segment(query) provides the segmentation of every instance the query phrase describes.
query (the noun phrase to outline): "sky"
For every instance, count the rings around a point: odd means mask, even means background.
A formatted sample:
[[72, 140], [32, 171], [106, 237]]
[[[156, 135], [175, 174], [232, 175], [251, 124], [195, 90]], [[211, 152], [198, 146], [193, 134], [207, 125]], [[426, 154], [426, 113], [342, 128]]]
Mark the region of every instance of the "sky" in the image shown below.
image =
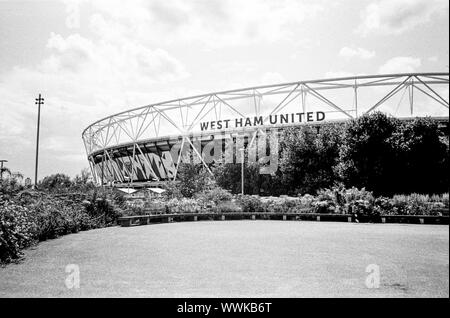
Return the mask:
[[40, 92], [46, 101], [41, 110], [39, 178], [59, 172], [74, 176], [89, 165], [80, 134], [88, 125], [101, 118], [127, 109], [162, 101], [216, 91], [267, 84], [352, 75], [415, 72], [449, 72], [449, 5], [447, 0], [160, 0], [64, 0], [0, 0], [0, 159], [8, 159], [7, 167], [14, 172], [19, 171], [26, 177], [34, 177], [37, 107], [34, 102]]

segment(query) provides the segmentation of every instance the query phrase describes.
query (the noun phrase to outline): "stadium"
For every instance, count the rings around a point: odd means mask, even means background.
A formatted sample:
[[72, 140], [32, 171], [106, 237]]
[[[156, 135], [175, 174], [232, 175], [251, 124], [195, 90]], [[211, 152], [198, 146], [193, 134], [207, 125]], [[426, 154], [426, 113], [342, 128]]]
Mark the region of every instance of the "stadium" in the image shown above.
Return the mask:
[[225, 148], [229, 150], [232, 158], [238, 159], [240, 150], [253, 146], [257, 140], [266, 142], [272, 133], [292, 126], [307, 125], [316, 127], [319, 133], [321, 125], [345, 122], [375, 111], [380, 111], [403, 120], [411, 120], [417, 117], [431, 117], [439, 121], [442, 129], [448, 129], [449, 115], [449, 73], [409, 73], [359, 76], [303, 81], [238, 89], [211, 93], [152, 104], [124, 111], [96, 121], [85, 129], [82, 134], [89, 164], [96, 184], [135, 187], [150, 187], [172, 180], [176, 180], [178, 167], [187, 153], [207, 168], [210, 163], [205, 157], [212, 153], [213, 158], [219, 158]]

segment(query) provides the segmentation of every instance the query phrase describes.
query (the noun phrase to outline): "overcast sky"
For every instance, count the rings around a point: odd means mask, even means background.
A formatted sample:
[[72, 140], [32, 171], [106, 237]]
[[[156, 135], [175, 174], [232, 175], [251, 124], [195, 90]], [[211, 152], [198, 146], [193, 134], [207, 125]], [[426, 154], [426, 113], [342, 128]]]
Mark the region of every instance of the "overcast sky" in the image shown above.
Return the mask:
[[73, 176], [88, 165], [81, 137], [82, 130], [96, 120], [122, 110], [161, 101], [214, 91], [265, 84], [358, 74], [405, 72], [448, 72], [449, 32], [448, 0], [344, 0], [340, 1], [266, 0], [235, 0], [57, 1], [0, 1], [0, 159], [7, 159], [9, 168], [33, 177], [37, 110], [34, 100], [40, 92], [45, 98], [41, 119], [40, 178], [51, 173], [63, 172]]

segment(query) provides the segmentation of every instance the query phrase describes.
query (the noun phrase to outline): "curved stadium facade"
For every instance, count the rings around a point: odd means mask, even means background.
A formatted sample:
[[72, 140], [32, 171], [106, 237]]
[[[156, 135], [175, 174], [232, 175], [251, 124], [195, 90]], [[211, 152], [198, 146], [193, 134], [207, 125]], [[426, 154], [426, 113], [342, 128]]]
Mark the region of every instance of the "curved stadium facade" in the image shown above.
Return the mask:
[[219, 159], [225, 152], [238, 160], [240, 150], [251, 147], [259, 140], [259, 144], [266, 145], [272, 135], [287, 127], [303, 125], [316, 126], [319, 132], [321, 124], [342, 123], [374, 111], [381, 111], [406, 121], [416, 117], [434, 117], [448, 128], [449, 116], [449, 73], [409, 73], [350, 77], [304, 81], [239, 89], [212, 93], [168, 101], [135, 108], [98, 120], [83, 131], [82, 136], [91, 170], [97, 185], [126, 185], [135, 187], [150, 186], [171, 180], [176, 180], [178, 167], [187, 157], [208, 167], [210, 163], [206, 158]]

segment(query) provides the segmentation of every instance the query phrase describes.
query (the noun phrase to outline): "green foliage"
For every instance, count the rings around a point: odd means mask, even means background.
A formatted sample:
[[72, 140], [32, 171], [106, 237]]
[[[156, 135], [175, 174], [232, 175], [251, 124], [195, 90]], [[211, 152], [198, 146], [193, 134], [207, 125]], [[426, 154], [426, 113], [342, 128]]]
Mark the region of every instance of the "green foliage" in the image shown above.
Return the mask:
[[237, 202], [233, 201], [220, 201], [222, 202], [218, 202], [212, 209], [212, 211], [218, 213], [237, 212], [242, 212], [242, 208], [241, 207]]
[[164, 192], [164, 197], [169, 198], [167, 199], [175, 198], [179, 198], [183, 197], [183, 195], [180, 188], [180, 182], [178, 181], [169, 181], [164, 185], [164, 190], [165, 188], [166, 192]]
[[21, 257], [21, 249], [22, 249], [32, 244], [34, 240], [34, 236], [33, 234], [36, 230], [36, 225], [33, 221], [33, 216], [31, 212], [28, 208], [9, 201], [3, 201], [0, 197], [0, 263], [13, 261]]
[[261, 212], [265, 211], [265, 206], [261, 199], [255, 196], [245, 195], [239, 195], [237, 201], [238, 199], [239, 204], [244, 212]]
[[231, 193], [228, 191], [219, 187], [215, 187], [209, 190], [205, 190], [195, 195], [194, 198], [202, 202], [207, 203], [212, 203], [217, 204], [224, 201], [231, 201], [233, 197]]
[[184, 197], [190, 198], [196, 193], [200, 192], [213, 186], [214, 181], [209, 173], [202, 164], [185, 163], [181, 163], [178, 171], [178, 175], [179, 183], [177, 184], [181, 193]]
[[340, 164], [336, 165], [336, 170], [346, 186], [366, 187], [378, 195], [392, 195], [398, 193], [410, 193], [414, 192], [429, 193], [442, 193], [448, 191], [448, 146], [442, 133], [438, 128], [437, 123], [429, 118], [418, 118], [410, 122], [402, 122], [378, 112], [370, 115], [365, 115], [348, 123], [344, 136], [340, 154]]
[[436, 215], [440, 213], [439, 210], [448, 210], [448, 194], [438, 195], [428, 196], [430, 195], [416, 194], [414, 193], [409, 195], [394, 195], [391, 201], [392, 208], [388, 211], [385, 212], [391, 214], [416, 215]]
[[[242, 163], [224, 163], [220, 161], [213, 166], [213, 171], [217, 185], [228, 190], [234, 194], [242, 193], [242, 180], [241, 182], [242, 174]], [[246, 153], [244, 169], [244, 194], [259, 194], [260, 190], [271, 192], [273, 191], [271, 182], [267, 181], [271, 179], [271, 175], [262, 175], [259, 173], [260, 169], [260, 165], [256, 163], [249, 163]]]
[[91, 193], [91, 197], [89, 201], [85, 202], [84, 206], [88, 214], [96, 223], [97, 227], [109, 226], [115, 224], [117, 219], [120, 215], [120, 209], [117, 208], [122, 206], [123, 200], [123, 196], [116, 193], [112, 194], [106, 192], [100, 188], [94, 188]]
[[46, 176], [43, 180], [39, 182], [38, 187], [40, 189], [48, 191], [60, 191], [64, 189], [70, 188], [73, 184], [69, 176], [66, 175], [61, 173], [57, 173], [49, 176]]
[[276, 197], [240, 196], [235, 200], [241, 207], [243, 212], [268, 212], [291, 213], [325, 213], [348, 214], [356, 214], [364, 216], [373, 217], [381, 215], [437, 215], [447, 208], [448, 211], [448, 194], [430, 196], [413, 194], [408, 196], [402, 195], [397, 195], [392, 198], [382, 197], [374, 197], [373, 193], [364, 189], [352, 188], [347, 189], [341, 186], [337, 186], [330, 189], [320, 190], [316, 196], [312, 196], [308, 194], [297, 197]]
[[170, 213], [198, 213], [202, 211], [202, 207], [200, 202], [197, 200], [190, 198], [185, 198], [179, 199], [175, 198], [168, 201], [166, 207], [167, 205], [167, 212]]
[[448, 149], [448, 136], [445, 137], [438, 128], [437, 123], [430, 118], [417, 118], [413, 121], [403, 124], [389, 140], [395, 154], [395, 161], [393, 164], [395, 170], [389, 181], [395, 186], [390, 194], [399, 193], [411, 193], [415, 192], [432, 194], [433, 193], [440, 193], [448, 191]]
[[[39, 191], [24, 189], [12, 178], [2, 180], [0, 187], [0, 262], [9, 262], [20, 258], [21, 254], [20, 250], [35, 242], [58, 237], [67, 234], [115, 224], [118, 217], [122, 214], [123, 196], [100, 189], [91, 187], [90, 183], [85, 173], [85, 177], [81, 177], [77, 180], [68, 182], [64, 175], [55, 175], [46, 179]], [[82, 188], [83, 192], [77, 192]]]
[[337, 179], [333, 168], [337, 163], [341, 141], [343, 127], [335, 125], [321, 126], [319, 134], [314, 127], [305, 127], [291, 128], [284, 131], [281, 140], [281, 148], [280, 169], [282, 181], [287, 193], [296, 194], [314, 193], [318, 189], [331, 186]]
[[382, 113], [378, 112], [369, 115], [366, 114], [348, 123], [344, 132], [343, 143], [341, 147], [339, 163], [336, 168], [346, 186], [366, 187], [377, 193], [391, 193], [393, 184], [390, 181], [395, 170], [396, 166], [394, 149], [389, 141], [392, 136], [401, 126], [401, 122]]
[[[286, 194], [292, 195], [316, 194], [319, 190], [332, 187], [337, 184], [342, 183], [347, 187], [365, 188], [377, 195], [390, 196], [401, 193], [448, 193], [449, 136], [439, 128], [437, 122], [430, 118], [417, 118], [411, 121], [401, 121], [380, 112], [374, 112], [350, 121], [343, 125], [325, 124], [317, 131], [315, 127], [303, 126], [288, 128], [283, 131], [280, 140], [280, 148], [279, 170], [273, 175], [259, 175], [259, 165], [247, 161], [244, 168], [245, 194], [279, 195]], [[214, 173], [218, 185], [236, 194], [241, 192], [241, 163], [224, 163], [218, 160], [214, 167]]]
[[20, 184], [16, 178], [9, 178], [5, 179], [0, 180], [0, 195], [4, 197], [6, 196], [10, 197], [15, 195], [19, 193], [20, 191], [24, 190], [24, 187]]

